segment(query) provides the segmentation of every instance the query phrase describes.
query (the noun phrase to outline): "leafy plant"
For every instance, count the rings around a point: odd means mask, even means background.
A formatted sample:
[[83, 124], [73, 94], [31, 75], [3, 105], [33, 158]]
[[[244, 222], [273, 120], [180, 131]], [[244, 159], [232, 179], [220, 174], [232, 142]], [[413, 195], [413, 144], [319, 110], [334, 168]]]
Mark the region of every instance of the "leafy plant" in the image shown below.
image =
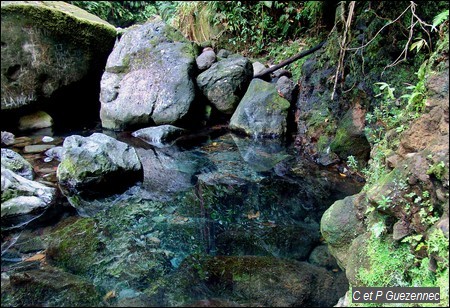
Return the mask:
[[435, 19], [434, 17], [432, 26], [436, 27], [438, 26], [449, 18], [449, 11], [448, 9], [444, 11], [435, 16]]
[[377, 206], [379, 209], [386, 210], [390, 207], [392, 203], [392, 199], [391, 197], [382, 195], [380, 200], [377, 201], [378, 206]]
[[351, 155], [347, 157], [347, 164], [350, 168], [354, 169], [358, 169], [358, 162], [354, 156], [352, 155]]

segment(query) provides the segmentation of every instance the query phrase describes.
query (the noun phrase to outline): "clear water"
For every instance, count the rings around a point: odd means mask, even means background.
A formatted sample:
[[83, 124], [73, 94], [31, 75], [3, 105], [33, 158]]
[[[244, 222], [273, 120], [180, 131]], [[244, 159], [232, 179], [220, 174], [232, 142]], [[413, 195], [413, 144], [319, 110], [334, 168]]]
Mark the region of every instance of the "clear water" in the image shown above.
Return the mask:
[[[88, 281], [103, 297], [99, 305], [122, 306], [313, 306], [327, 306], [335, 304], [348, 288], [344, 275], [331, 261], [328, 265], [318, 266], [308, 262], [315, 247], [323, 245], [320, 233], [320, 220], [323, 213], [334, 201], [359, 191], [363, 185], [349, 178], [342, 177], [337, 170], [322, 168], [301, 157], [294, 148], [288, 147], [276, 140], [254, 140], [219, 131], [214, 134], [197, 135], [195, 139], [183, 138], [166, 147], [153, 147], [127, 133], [107, 133], [136, 147], [144, 168], [144, 180], [122, 193], [95, 200], [78, 200], [80, 207], [77, 214], [59, 223], [59, 226], [33, 230], [30, 236], [10, 247], [8, 252], [20, 257], [22, 244], [33, 236], [40, 237], [46, 252], [47, 264], [59, 267]], [[7, 272], [24, 262], [4, 261], [2, 253], [2, 271]], [[62, 304], [65, 298], [52, 300]]]

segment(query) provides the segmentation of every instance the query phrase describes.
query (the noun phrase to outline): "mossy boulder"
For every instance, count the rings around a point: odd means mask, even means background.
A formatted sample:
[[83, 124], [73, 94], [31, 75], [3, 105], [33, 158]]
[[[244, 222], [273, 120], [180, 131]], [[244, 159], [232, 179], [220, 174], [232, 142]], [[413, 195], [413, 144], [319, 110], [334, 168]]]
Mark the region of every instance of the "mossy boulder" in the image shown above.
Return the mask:
[[142, 25], [129, 28], [123, 35], [114, 48], [108, 59], [101, 83], [100, 101], [101, 105], [100, 115], [103, 127], [115, 130], [121, 130], [134, 125], [147, 126], [157, 124], [175, 124], [187, 115], [195, 97], [194, 74], [196, 69], [195, 58], [197, 53], [192, 43], [186, 40], [179, 31], [168, 25], [159, 19], [155, 18]]
[[360, 194], [349, 196], [341, 200], [336, 201], [331, 207], [326, 210], [322, 217], [320, 225], [321, 233], [328, 245], [330, 251], [337, 260], [339, 265], [343, 268], [346, 268], [346, 264], [352, 251], [349, 248], [353, 241], [364, 229], [362, 219], [363, 215], [358, 215], [358, 206], [364, 198], [364, 194], [360, 192]]
[[253, 79], [250, 84], [245, 94], [231, 118], [229, 126], [232, 130], [243, 133], [250, 136], [271, 137], [282, 137], [286, 134], [287, 128], [287, 117], [290, 104], [287, 100], [279, 95], [275, 85], [259, 79]]
[[64, 2], [56, 1], [2, 1], [1, 8], [2, 53], [1, 66], [1, 94], [2, 98], [1, 107], [2, 111], [20, 108], [51, 97], [58, 90], [64, 87], [80, 81], [89, 75], [99, 75], [102, 69], [107, 57], [113, 46], [116, 35], [116, 31], [114, 27], [97, 17], [77, 7]]
[[[63, 144], [63, 149], [62, 160], [57, 169], [57, 178], [59, 183], [63, 189], [63, 193], [68, 196], [77, 195], [84, 197], [93, 197], [111, 194], [124, 189], [143, 178], [142, 166], [135, 149], [127, 144], [101, 133], [94, 133], [88, 137], [84, 137], [77, 135], [73, 135], [66, 138]], [[83, 209], [77, 209], [83, 213]]]

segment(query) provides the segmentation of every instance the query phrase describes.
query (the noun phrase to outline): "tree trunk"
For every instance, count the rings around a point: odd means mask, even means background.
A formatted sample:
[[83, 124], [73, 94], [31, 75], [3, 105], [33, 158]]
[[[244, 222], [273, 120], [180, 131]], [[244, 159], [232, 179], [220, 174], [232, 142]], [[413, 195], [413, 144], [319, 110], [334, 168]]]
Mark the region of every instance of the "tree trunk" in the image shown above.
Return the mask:
[[264, 79], [265, 76], [289, 64], [310, 54], [316, 51], [322, 47], [326, 41], [324, 41], [310, 49], [300, 53], [285, 60], [276, 65], [266, 69], [262, 71], [253, 77], [253, 78], [257, 78]]

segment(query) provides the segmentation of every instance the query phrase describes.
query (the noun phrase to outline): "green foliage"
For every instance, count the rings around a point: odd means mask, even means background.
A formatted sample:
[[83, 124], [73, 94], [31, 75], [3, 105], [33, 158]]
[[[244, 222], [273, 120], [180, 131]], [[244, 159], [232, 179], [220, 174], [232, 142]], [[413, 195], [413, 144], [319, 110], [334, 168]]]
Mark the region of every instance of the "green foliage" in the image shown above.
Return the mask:
[[431, 166], [430, 167], [427, 171], [428, 176], [433, 174], [437, 179], [442, 180], [446, 170], [445, 165], [446, 164], [442, 161], [438, 162], [440, 163], [436, 163]]
[[127, 27], [133, 24], [145, 22], [149, 18], [157, 13], [157, 8], [154, 1], [80, 1], [67, 1], [67, 2], [79, 7], [103, 19], [116, 26], [123, 27]]
[[392, 198], [391, 197], [382, 195], [380, 200], [378, 200], [377, 204], [378, 204], [377, 206], [379, 209], [386, 210], [390, 207], [392, 202]]
[[435, 16], [435, 18], [433, 20], [433, 26], [436, 27], [438, 26], [445, 21], [448, 20], [449, 16], [449, 11], [448, 9], [444, 11]]
[[358, 273], [358, 279], [366, 286], [395, 287], [393, 286], [400, 287], [407, 286], [408, 284], [404, 276], [405, 268], [405, 264], [409, 264], [415, 257], [410, 253], [408, 245], [404, 244], [401, 244], [396, 247], [393, 243], [381, 237], [371, 237], [367, 244], [367, 255], [369, 259], [369, 264], [368, 268], [361, 267]]
[[353, 155], [349, 155], [347, 158], [347, 165], [351, 168], [356, 170], [357, 168], [358, 170], [358, 162], [354, 156]]
[[291, 1], [211, 1], [208, 3], [216, 13], [213, 17], [213, 23], [224, 25], [228, 43], [234, 51], [239, 51], [245, 54], [259, 55], [270, 47], [290, 39], [294, 38], [311, 27], [320, 16], [322, 9], [322, 2], [318, 1], [295, 2]]

